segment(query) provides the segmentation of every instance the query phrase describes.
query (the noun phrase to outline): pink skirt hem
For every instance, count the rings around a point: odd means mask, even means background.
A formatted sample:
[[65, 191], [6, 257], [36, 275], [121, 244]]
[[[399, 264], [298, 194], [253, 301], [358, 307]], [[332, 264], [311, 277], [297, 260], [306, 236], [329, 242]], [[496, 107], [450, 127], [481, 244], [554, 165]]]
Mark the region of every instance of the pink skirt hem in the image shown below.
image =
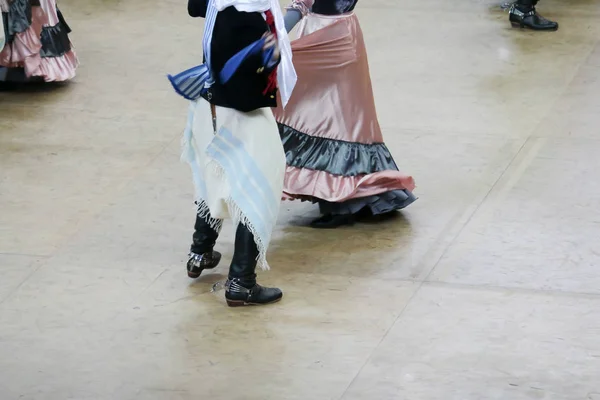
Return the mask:
[[414, 191], [415, 183], [412, 177], [397, 171], [388, 170], [360, 176], [343, 176], [333, 175], [326, 172], [287, 166], [284, 183], [284, 187], [282, 199], [287, 200], [292, 200], [296, 199], [307, 200], [314, 198], [331, 202], [343, 202], [351, 199], [371, 196], [395, 190], [403, 190]]
[[63, 81], [69, 80], [75, 77], [76, 73], [76, 69], [78, 66], [78, 60], [74, 50], [71, 50], [59, 57], [53, 57], [41, 58], [38, 68], [31, 73], [31, 76], [41, 76], [46, 82]]
[[41, 7], [32, 7], [32, 24], [24, 31], [16, 34], [12, 43], [7, 43], [0, 53], [0, 65], [10, 68], [19, 67], [24, 67], [27, 74], [27, 70], [33, 70], [37, 68], [40, 61], [39, 56], [42, 46], [40, 37], [43, 26], [47, 23], [48, 19], [46, 15]]

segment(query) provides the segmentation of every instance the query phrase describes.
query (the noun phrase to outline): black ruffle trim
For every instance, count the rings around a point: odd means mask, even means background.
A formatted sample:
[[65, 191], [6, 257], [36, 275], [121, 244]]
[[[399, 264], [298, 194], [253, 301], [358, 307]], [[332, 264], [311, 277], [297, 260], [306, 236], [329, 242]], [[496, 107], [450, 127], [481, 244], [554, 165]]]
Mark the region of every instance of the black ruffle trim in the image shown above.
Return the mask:
[[327, 172], [334, 175], [349, 176], [355, 176], [390, 170], [398, 171], [398, 169], [389, 150], [383, 143], [371, 144], [365, 144], [348, 142], [311, 136], [303, 133], [283, 124], [278, 124], [280, 134], [286, 155], [286, 161], [289, 166]]
[[23, 32], [27, 30], [31, 24], [32, 20], [32, 5], [30, 1], [26, 0], [15, 0], [10, 3], [8, 13], [3, 13], [3, 20], [5, 27], [5, 35], [7, 43], [12, 43], [15, 34]]
[[[54, 26], [42, 28], [41, 37], [42, 48], [40, 53], [41, 57], [59, 57], [71, 50], [71, 44], [68, 35], [71, 31], [61, 12], [57, 8], [57, 14], [60, 21]], [[39, 6], [39, 1], [33, 0], [16, 0], [10, 4], [10, 9], [8, 13], [2, 13], [5, 30], [6, 43], [11, 44], [14, 40], [14, 36], [18, 33], [24, 32], [31, 26], [32, 18], [31, 6]]]
[[41, 57], [59, 57], [71, 50], [71, 44], [68, 35], [69, 29], [64, 27], [66, 26], [60, 22], [56, 25], [51, 27], [43, 27], [41, 34], [41, 38], [42, 48], [40, 53]]
[[65, 20], [63, 15], [59, 9], [57, 8], [56, 10], [60, 25], [61, 23], [63, 27], [63, 28], [68, 34], [72, 31], [70, 27]]

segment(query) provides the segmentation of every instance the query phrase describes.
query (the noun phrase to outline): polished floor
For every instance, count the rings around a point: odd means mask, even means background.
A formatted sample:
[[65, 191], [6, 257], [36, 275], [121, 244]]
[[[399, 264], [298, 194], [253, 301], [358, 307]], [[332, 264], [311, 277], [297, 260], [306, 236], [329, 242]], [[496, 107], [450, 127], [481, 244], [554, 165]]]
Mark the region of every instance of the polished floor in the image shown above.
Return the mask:
[[77, 77], [71, 84], [0, 92], [0, 399], [50, 400], [330, 400], [452, 400], [600, 400], [600, 6], [596, 0], [541, 0], [539, 10], [562, 25], [557, 33], [535, 33], [510, 29], [506, 16], [492, 0], [362, 1], [357, 10], [365, 31], [379, 116], [386, 140], [401, 168], [417, 178], [419, 201], [393, 220], [330, 231], [315, 231], [305, 226], [318, 212], [312, 204], [284, 203], [270, 256], [273, 271], [261, 275], [262, 283], [279, 285], [287, 293], [283, 302], [266, 308], [230, 309], [224, 305], [223, 292], [210, 293], [212, 283], [223, 279], [232, 249], [232, 227], [225, 228], [219, 247], [226, 259], [216, 272], [191, 282], [183, 269], [194, 217], [190, 173], [179, 161], [179, 143], [188, 105], [173, 94], [164, 76], [200, 61], [201, 22], [187, 17], [184, 0], [60, 0], [82, 63]]

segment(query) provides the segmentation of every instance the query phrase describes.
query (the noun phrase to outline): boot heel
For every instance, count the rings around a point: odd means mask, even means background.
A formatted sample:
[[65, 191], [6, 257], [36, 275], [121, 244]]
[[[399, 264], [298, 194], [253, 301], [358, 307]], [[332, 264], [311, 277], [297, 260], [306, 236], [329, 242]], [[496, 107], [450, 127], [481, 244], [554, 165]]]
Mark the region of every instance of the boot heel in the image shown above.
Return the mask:
[[520, 29], [524, 28], [524, 26], [520, 24], [515, 22], [511, 22], [512, 27], [515, 28], [520, 28]]
[[201, 272], [199, 273], [188, 271], [188, 277], [192, 279], [195, 279], [200, 277], [201, 273]]
[[241, 307], [246, 306], [246, 303], [244, 301], [236, 300], [232, 300], [226, 299], [226, 302], [229, 307]]
[[190, 256], [186, 266], [188, 277], [194, 279], [198, 278], [204, 270], [209, 270], [213, 269], [217, 267], [221, 259], [221, 255], [218, 251], [207, 252], [209, 253], [197, 254], [192, 252], [188, 255]]

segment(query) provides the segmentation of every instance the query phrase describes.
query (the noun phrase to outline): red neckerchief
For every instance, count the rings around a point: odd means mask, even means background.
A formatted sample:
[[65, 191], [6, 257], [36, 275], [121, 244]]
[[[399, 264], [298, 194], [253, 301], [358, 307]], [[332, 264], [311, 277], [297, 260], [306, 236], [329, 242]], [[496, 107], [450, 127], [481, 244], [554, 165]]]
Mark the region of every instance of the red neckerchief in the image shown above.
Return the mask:
[[[277, 66], [271, 72], [268, 77], [267, 86], [263, 92], [263, 96], [264, 95], [277, 89]], [[271, 11], [265, 11], [266, 19], [267, 24], [269, 27], [270, 32], [274, 35], [277, 41], [277, 30], [276, 30], [274, 18]]]

